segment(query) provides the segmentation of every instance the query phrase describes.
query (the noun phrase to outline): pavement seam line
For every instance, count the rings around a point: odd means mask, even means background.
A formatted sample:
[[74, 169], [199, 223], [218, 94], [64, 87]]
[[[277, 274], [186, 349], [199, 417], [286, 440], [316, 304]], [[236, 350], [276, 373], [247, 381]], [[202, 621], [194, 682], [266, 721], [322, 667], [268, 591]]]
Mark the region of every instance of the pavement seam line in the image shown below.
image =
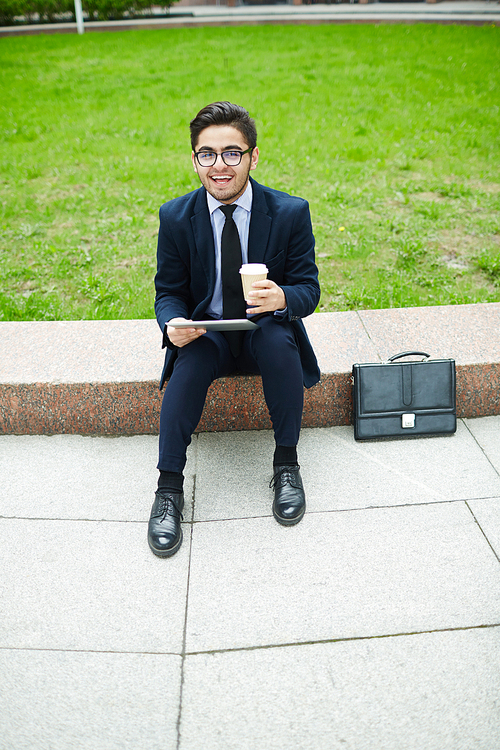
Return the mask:
[[[38, 521], [63, 522], [86, 523], [105, 523], [128, 524], [144, 525], [149, 522], [145, 520], [133, 519], [129, 520], [125, 519], [99, 518], [81, 518], [59, 517], [52, 517], [48, 516], [34, 517], [12, 516], [0, 515], [0, 520]], [[183, 521], [181, 522], [183, 526], [192, 525], [190, 521]]]
[[186, 641], [189, 595], [190, 577], [192, 550], [192, 541], [193, 537], [196, 484], [196, 472], [193, 478], [193, 483], [191, 499], [191, 518], [189, 524], [190, 528], [189, 541], [189, 552], [188, 567], [186, 585], [186, 599], [184, 621], [182, 646], [181, 655], [181, 668], [179, 694], [179, 698], [178, 713], [176, 723], [176, 750], [179, 750], [181, 741], [181, 730], [182, 710], [184, 679], [184, 672], [186, 652]]
[[227, 653], [286, 648], [301, 646], [316, 645], [357, 641], [405, 637], [438, 633], [467, 631], [500, 628], [500, 622], [479, 625], [461, 626], [429, 630], [361, 636], [357, 636], [297, 642], [290, 642], [279, 644], [267, 644], [259, 646], [250, 646], [188, 652], [180, 654], [174, 652], [160, 651], [113, 650], [105, 649], [100, 650], [92, 649], [58, 648], [10, 646], [0, 645], [0, 651], [18, 651], [68, 653], [131, 655], [172, 656], [184, 658], [188, 656], [211, 655]]
[[469, 501], [465, 501], [465, 505], [466, 505], [474, 520], [484, 537], [486, 541], [491, 549], [497, 560], [500, 564], [500, 557], [493, 546], [478, 520], [472, 509], [469, 504]]
[[[307, 517], [329, 514], [354, 513], [360, 512], [399, 509], [408, 509], [416, 507], [424, 507], [428, 506], [463, 503], [468, 501], [488, 499], [495, 500], [500, 498], [499, 496], [494, 495], [490, 496], [473, 498], [458, 498], [439, 500], [431, 500], [427, 502], [400, 503], [391, 505], [372, 505], [348, 508], [329, 509], [317, 510], [307, 510]], [[234, 517], [230, 517], [211, 519], [201, 519], [193, 522], [193, 525], [198, 524], [205, 524], [224, 523], [259, 520], [273, 518], [272, 514], [265, 514], [263, 515]]]
[[500, 473], [492, 462], [482, 445], [481, 445], [473, 432], [470, 428], [468, 424], [468, 418], [463, 418], [461, 421], [463, 422], [466, 428], [476, 443], [495, 472], [500, 477]]
[[[421, 507], [431, 505], [440, 505], [458, 503], [480, 500], [500, 500], [500, 495], [486, 495], [470, 498], [459, 498], [433, 500], [417, 502], [400, 503], [388, 505], [368, 505], [364, 506], [332, 509], [312, 510], [307, 511], [308, 516], [315, 516], [323, 514], [350, 513], [364, 511], [388, 510], [399, 508]], [[138, 524], [143, 525], [148, 522], [141, 520], [99, 519], [86, 518], [40, 517], [0, 516], [0, 521], [4, 520], [50, 522], [99, 523], [111, 523]], [[260, 515], [202, 519], [182, 522], [182, 526], [213, 523], [234, 522], [272, 518], [272, 512]]]
[[446, 628], [438, 628], [430, 630], [412, 631], [397, 633], [391, 633], [375, 635], [343, 637], [327, 639], [322, 639], [310, 641], [280, 643], [276, 644], [267, 644], [259, 646], [252, 646], [216, 649], [186, 652], [185, 656], [213, 655], [226, 653], [245, 652], [285, 648], [338, 643], [395, 638], [423, 635], [430, 635], [436, 633], [446, 633], [500, 628], [500, 622], [498, 623], [490, 623], [478, 625], [450, 627]]
[[81, 648], [67, 648], [31, 647], [0, 645], [0, 651], [21, 651], [67, 653], [101, 654], [130, 655], [165, 656], [183, 657], [178, 653], [170, 651], [149, 651], [101, 649]]

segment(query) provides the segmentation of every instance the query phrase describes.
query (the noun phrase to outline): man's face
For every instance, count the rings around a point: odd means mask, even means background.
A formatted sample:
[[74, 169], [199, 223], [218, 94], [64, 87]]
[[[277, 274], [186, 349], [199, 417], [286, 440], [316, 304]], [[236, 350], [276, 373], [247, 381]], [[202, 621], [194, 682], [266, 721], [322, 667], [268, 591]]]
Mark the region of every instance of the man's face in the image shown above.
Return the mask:
[[[215, 198], [223, 203], [230, 204], [242, 195], [247, 186], [250, 171], [256, 168], [259, 154], [257, 146], [251, 152], [243, 155], [240, 164], [236, 166], [226, 166], [220, 156], [212, 167], [204, 167], [200, 166], [193, 152], [192, 157], [193, 166], [206, 190]], [[220, 154], [224, 151], [234, 150], [246, 151], [249, 147], [239, 130], [231, 126], [217, 126], [213, 125], [201, 131], [196, 147], [196, 151], [210, 151]]]

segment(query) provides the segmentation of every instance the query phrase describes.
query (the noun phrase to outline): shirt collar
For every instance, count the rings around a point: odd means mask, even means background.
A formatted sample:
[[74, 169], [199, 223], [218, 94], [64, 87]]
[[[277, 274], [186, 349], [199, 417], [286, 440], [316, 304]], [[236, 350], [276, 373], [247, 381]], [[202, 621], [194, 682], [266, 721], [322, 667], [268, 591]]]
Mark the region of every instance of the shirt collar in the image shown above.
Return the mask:
[[[245, 209], [249, 213], [251, 212], [253, 193], [250, 179], [244, 192], [232, 205], [237, 205]], [[207, 191], [207, 202], [210, 215], [220, 206], [224, 204], [215, 198]]]

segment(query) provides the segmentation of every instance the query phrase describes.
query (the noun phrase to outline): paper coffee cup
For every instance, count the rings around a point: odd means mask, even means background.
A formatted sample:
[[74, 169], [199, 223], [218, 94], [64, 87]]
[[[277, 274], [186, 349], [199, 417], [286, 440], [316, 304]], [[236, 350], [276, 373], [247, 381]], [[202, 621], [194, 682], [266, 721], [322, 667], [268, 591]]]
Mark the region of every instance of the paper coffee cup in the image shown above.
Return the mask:
[[267, 277], [268, 270], [265, 264], [253, 263], [243, 264], [240, 269], [241, 278], [242, 282], [244, 299], [248, 302], [248, 295], [252, 288], [252, 282], [258, 281], [266, 279]]

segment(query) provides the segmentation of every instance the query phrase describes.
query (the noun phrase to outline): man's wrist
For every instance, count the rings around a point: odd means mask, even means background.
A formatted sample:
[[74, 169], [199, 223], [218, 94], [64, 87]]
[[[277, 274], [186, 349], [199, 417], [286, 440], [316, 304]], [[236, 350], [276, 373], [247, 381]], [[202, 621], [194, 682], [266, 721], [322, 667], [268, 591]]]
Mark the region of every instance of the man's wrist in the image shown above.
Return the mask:
[[171, 341], [168, 335], [167, 330], [168, 326], [168, 322], [167, 321], [164, 325], [162, 341], [162, 348], [167, 348], [171, 349], [175, 348], [175, 346]]
[[280, 313], [286, 310], [287, 306], [287, 302], [286, 297], [284, 291], [280, 286], [279, 289], [280, 293], [281, 291], [282, 303], [280, 306], [276, 311], [276, 312], [280, 312]]

